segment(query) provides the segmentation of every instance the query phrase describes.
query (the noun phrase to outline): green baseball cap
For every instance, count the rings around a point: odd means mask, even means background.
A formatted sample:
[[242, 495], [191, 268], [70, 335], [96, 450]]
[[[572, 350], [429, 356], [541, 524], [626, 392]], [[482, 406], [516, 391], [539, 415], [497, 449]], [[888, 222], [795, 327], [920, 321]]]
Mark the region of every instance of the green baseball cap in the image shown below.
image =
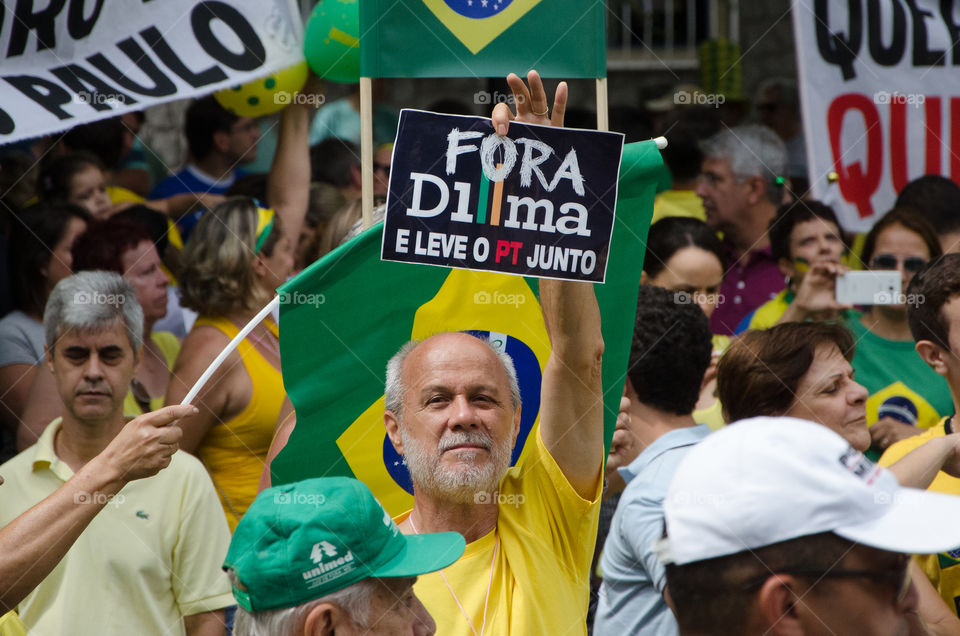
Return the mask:
[[466, 548], [464, 538], [456, 532], [404, 535], [367, 487], [360, 481], [342, 476], [310, 479], [267, 489], [259, 494], [235, 529], [223, 567], [232, 570], [238, 581], [232, 591], [240, 606], [249, 611], [262, 611], [296, 606], [342, 589], [369, 577], [385, 578], [412, 577], [442, 569], [457, 560]]

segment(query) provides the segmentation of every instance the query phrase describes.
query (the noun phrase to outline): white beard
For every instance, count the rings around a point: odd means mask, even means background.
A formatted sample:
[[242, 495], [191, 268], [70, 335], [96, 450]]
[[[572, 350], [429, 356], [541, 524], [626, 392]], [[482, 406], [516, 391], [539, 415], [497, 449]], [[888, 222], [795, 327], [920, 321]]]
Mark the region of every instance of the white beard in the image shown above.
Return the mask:
[[[500, 482], [509, 468], [513, 441], [508, 437], [498, 445], [487, 434], [477, 431], [469, 433], [448, 433], [441, 438], [434, 454], [407, 433], [406, 427], [401, 424], [400, 429], [405, 461], [412, 480], [416, 487], [428, 495], [455, 503], [467, 504], [474, 503], [477, 492], [485, 492], [494, 497], [499, 488]], [[462, 463], [472, 464], [452, 469], [441, 465], [440, 458], [445, 450], [461, 444], [478, 444], [489, 450], [490, 458], [484, 462], [482, 456], [486, 451], [459, 451], [459, 458]]]

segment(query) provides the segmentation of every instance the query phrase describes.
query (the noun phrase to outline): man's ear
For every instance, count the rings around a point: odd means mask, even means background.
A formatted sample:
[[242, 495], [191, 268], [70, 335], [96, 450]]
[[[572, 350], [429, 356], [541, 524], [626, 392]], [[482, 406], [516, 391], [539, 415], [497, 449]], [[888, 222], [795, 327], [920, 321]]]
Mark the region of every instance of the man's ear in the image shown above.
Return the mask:
[[514, 418], [513, 443], [514, 448], [515, 446], [519, 435], [521, 424], [521, 417], [522, 405], [517, 407]]
[[385, 410], [384, 415], [384, 425], [388, 436], [394, 448], [398, 454], [403, 455], [403, 448], [402, 437], [400, 433], [400, 428], [399, 419], [391, 410]]
[[44, 344], [44, 348], [45, 358], [47, 366], [51, 373], [54, 373], [53, 350], [46, 344]]
[[748, 194], [747, 192], [748, 201], [751, 205], [755, 205], [762, 201], [767, 199], [766, 184], [762, 176], [752, 176], [745, 179], [745, 183], [748, 187]]
[[142, 344], [135, 356], [133, 368], [134, 374], [138, 371], [142, 361], [144, 353], [145, 348]]
[[921, 340], [915, 343], [915, 349], [922, 359], [936, 372], [942, 376], [946, 376], [947, 372], [947, 367], [946, 360], [951, 354], [940, 346], [928, 340]]
[[642, 271], [641, 274], [640, 280], [640, 284], [649, 284], [650, 278], [647, 274], [646, 271]]
[[329, 603], [321, 603], [310, 609], [303, 624], [302, 636], [327, 636], [333, 634], [338, 625], [342, 625], [342, 619], [343, 611], [336, 605]]
[[224, 131], [214, 131], [212, 139], [212, 144], [215, 150], [221, 153], [227, 152], [229, 148], [229, 133]]
[[797, 580], [787, 575], [771, 575], [764, 583], [756, 595], [754, 603], [748, 612], [747, 623], [759, 622], [758, 631], [777, 636], [803, 636], [804, 632], [801, 617], [806, 613], [801, 596], [796, 593]]

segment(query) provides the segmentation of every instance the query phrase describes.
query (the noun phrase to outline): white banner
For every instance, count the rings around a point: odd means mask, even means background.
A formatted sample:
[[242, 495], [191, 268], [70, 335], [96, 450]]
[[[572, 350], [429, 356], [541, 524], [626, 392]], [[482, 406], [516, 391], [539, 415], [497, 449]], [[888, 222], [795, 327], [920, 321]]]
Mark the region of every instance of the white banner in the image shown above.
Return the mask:
[[172, 0], [5, 0], [0, 5], [0, 144], [60, 131], [78, 125], [164, 102], [206, 94], [260, 77], [303, 61], [303, 26], [295, 0], [234, 0], [226, 1]]
[[[845, 2], [822, 0], [793, 0], [793, 18], [809, 176], [814, 197], [833, 206], [846, 230], [865, 231], [894, 205], [897, 194], [907, 182], [925, 174], [942, 174], [960, 183], [960, 7], [951, 8], [955, 3], [932, 0], [849, 0]], [[835, 171], [837, 180], [827, 179]]]

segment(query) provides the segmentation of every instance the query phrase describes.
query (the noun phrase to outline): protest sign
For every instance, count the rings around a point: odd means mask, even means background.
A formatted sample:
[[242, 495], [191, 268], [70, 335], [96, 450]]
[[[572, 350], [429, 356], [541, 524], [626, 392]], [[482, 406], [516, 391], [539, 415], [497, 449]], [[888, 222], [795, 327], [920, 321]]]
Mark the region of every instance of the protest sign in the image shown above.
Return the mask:
[[950, 3], [931, 0], [895, 1], [887, 3], [837, 2], [818, 0], [814, 3], [795, 1], [792, 7], [808, 168], [813, 197], [833, 206], [846, 230], [865, 231], [894, 204], [896, 196], [906, 183], [924, 174], [942, 174], [960, 183], [960, 108], [960, 84], [957, 80], [957, 67], [960, 62], [960, 25]]
[[[385, 434], [383, 421], [385, 368], [388, 360], [410, 338], [422, 339], [443, 331], [464, 331], [487, 337], [514, 360], [523, 406], [512, 463], [520, 464], [538, 425], [542, 372], [549, 356], [549, 342], [539, 305], [539, 279], [384, 261], [379, 259], [382, 225], [377, 225], [331, 252], [279, 288], [283, 383], [296, 410], [297, 424], [286, 445], [270, 465], [273, 485], [319, 476], [353, 476], [367, 484], [392, 516], [410, 509], [413, 491], [407, 468]], [[663, 166], [655, 141], [627, 144], [623, 150], [617, 207], [606, 282], [594, 287], [601, 314], [601, 327], [605, 350], [602, 362], [605, 443], [609, 448], [616, 423], [636, 314], [637, 293], [657, 181]]]
[[114, 0], [87, 2], [81, 0], [24, 0], [0, 5], [0, 112], [0, 145], [42, 135], [171, 100], [188, 98], [243, 83], [303, 61], [302, 26], [295, 0], [245, 0], [233, 2], [198, 0], [165, 0], [161, 2]]
[[540, 277], [603, 282], [616, 202], [618, 172], [623, 142], [623, 134], [511, 123], [508, 137], [496, 135], [488, 118], [432, 114], [423, 111], [403, 110], [401, 114], [390, 177], [381, 255], [382, 259]]

